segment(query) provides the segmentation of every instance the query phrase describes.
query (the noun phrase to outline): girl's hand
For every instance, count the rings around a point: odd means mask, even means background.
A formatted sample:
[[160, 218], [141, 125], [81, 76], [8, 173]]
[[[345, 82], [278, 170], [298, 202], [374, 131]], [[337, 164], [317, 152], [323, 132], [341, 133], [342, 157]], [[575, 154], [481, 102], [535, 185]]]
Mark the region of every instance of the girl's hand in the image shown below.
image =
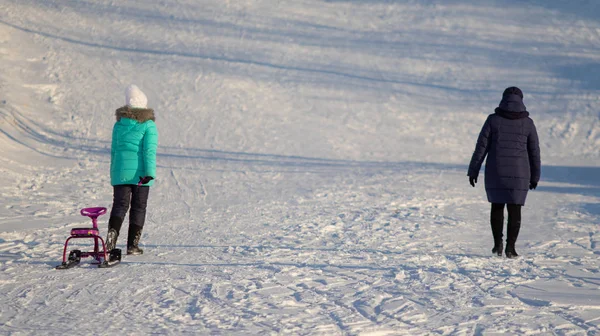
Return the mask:
[[140, 175], [139, 179], [139, 183], [137, 184], [141, 185], [146, 184], [155, 178], [152, 177], [150, 176], [141, 177]]

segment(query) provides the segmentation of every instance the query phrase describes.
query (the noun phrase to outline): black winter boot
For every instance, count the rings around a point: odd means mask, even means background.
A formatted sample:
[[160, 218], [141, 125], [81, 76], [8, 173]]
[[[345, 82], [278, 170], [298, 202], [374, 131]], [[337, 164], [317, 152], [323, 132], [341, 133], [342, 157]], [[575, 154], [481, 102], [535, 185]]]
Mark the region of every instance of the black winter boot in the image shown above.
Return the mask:
[[502, 241], [498, 241], [500, 242], [495, 242], [495, 243], [492, 249], [492, 253], [496, 255], [501, 257], [502, 255], [503, 244]]
[[516, 205], [512, 210], [509, 206], [509, 215], [507, 229], [507, 239], [505, 253], [507, 258], [515, 258], [519, 256], [515, 250], [515, 246], [518, 236], [520, 229], [521, 223], [520, 206]]
[[133, 225], [131, 225], [130, 224], [128, 233], [127, 254], [130, 255], [139, 255], [143, 254], [143, 249], [140, 249], [138, 245], [141, 237], [142, 231], [142, 227], [137, 226]]
[[492, 250], [492, 253], [498, 256], [502, 256], [503, 243], [502, 244], [503, 233], [502, 235], [503, 230], [504, 214], [504, 204], [492, 204], [492, 209], [490, 217], [491, 226], [494, 242], [494, 246]]
[[108, 227], [108, 231], [106, 241], [106, 248], [107, 252], [109, 252], [116, 248], [116, 245], [120, 230], [121, 226], [123, 222], [123, 218], [112, 216], [109, 220]]
[[512, 248], [513, 249], [509, 251], [507, 245], [507, 250], [505, 252], [507, 258], [512, 259], [519, 257], [519, 256], [516, 252], [513, 246]]
[[520, 228], [520, 221], [518, 222], [512, 222], [512, 224], [509, 220], [507, 231], [507, 243], [506, 247], [505, 252], [507, 258], [515, 258], [519, 256], [515, 250], [515, 246], [518, 235]]

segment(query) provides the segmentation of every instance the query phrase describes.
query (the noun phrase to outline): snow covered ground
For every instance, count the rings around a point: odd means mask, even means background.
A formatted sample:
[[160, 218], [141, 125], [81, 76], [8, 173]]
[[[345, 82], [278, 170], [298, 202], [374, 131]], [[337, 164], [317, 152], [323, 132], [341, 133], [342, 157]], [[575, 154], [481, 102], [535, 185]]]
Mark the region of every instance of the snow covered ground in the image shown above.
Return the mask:
[[[600, 335], [600, 113], [600, 5], [594, 1], [338, 0], [251, 0], [230, 1], [160, 0], [1, 0], [0, 13], [0, 335], [170, 334], [415, 335]], [[110, 136], [116, 108], [124, 104], [124, 88], [132, 82], [142, 87], [155, 111], [160, 135], [159, 176], [151, 192], [142, 256], [128, 257], [117, 268], [96, 269], [85, 260], [80, 268], [56, 272], [69, 229], [90, 223], [77, 212], [85, 206], [111, 206], [112, 194], [108, 176]], [[517, 248], [522, 257], [513, 261], [491, 256], [492, 241], [483, 183], [471, 189], [465, 173], [481, 124], [497, 105], [506, 86], [521, 87], [541, 139], [543, 171], [539, 188], [529, 195]], [[99, 221], [104, 236], [107, 218]]]

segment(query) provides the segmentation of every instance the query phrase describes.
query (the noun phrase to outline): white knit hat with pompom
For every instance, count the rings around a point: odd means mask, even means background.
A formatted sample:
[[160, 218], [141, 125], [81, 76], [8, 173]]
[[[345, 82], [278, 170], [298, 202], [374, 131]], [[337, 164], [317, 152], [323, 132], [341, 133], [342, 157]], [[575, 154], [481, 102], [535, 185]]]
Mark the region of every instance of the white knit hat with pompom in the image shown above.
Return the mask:
[[127, 87], [125, 91], [126, 99], [126, 105], [132, 108], [147, 108], [147, 98], [145, 94], [135, 85], [132, 84]]

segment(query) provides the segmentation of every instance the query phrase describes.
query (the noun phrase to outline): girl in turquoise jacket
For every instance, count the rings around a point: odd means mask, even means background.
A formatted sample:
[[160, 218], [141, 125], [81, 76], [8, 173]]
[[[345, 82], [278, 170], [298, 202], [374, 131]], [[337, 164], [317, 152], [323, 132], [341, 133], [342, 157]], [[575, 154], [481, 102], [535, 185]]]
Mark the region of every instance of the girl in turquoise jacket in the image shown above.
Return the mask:
[[147, 107], [147, 99], [144, 93], [135, 85], [130, 85], [126, 90], [126, 105], [116, 110], [116, 122], [113, 127], [111, 149], [111, 163], [110, 167], [111, 183], [113, 187], [113, 202], [108, 227], [106, 246], [109, 251], [115, 248], [122, 224], [130, 206], [129, 217], [129, 226], [127, 244], [127, 254], [142, 254], [143, 250], [138, 247], [145, 220], [146, 210], [150, 187], [156, 177], [156, 156], [158, 140], [158, 134], [153, 110]]

